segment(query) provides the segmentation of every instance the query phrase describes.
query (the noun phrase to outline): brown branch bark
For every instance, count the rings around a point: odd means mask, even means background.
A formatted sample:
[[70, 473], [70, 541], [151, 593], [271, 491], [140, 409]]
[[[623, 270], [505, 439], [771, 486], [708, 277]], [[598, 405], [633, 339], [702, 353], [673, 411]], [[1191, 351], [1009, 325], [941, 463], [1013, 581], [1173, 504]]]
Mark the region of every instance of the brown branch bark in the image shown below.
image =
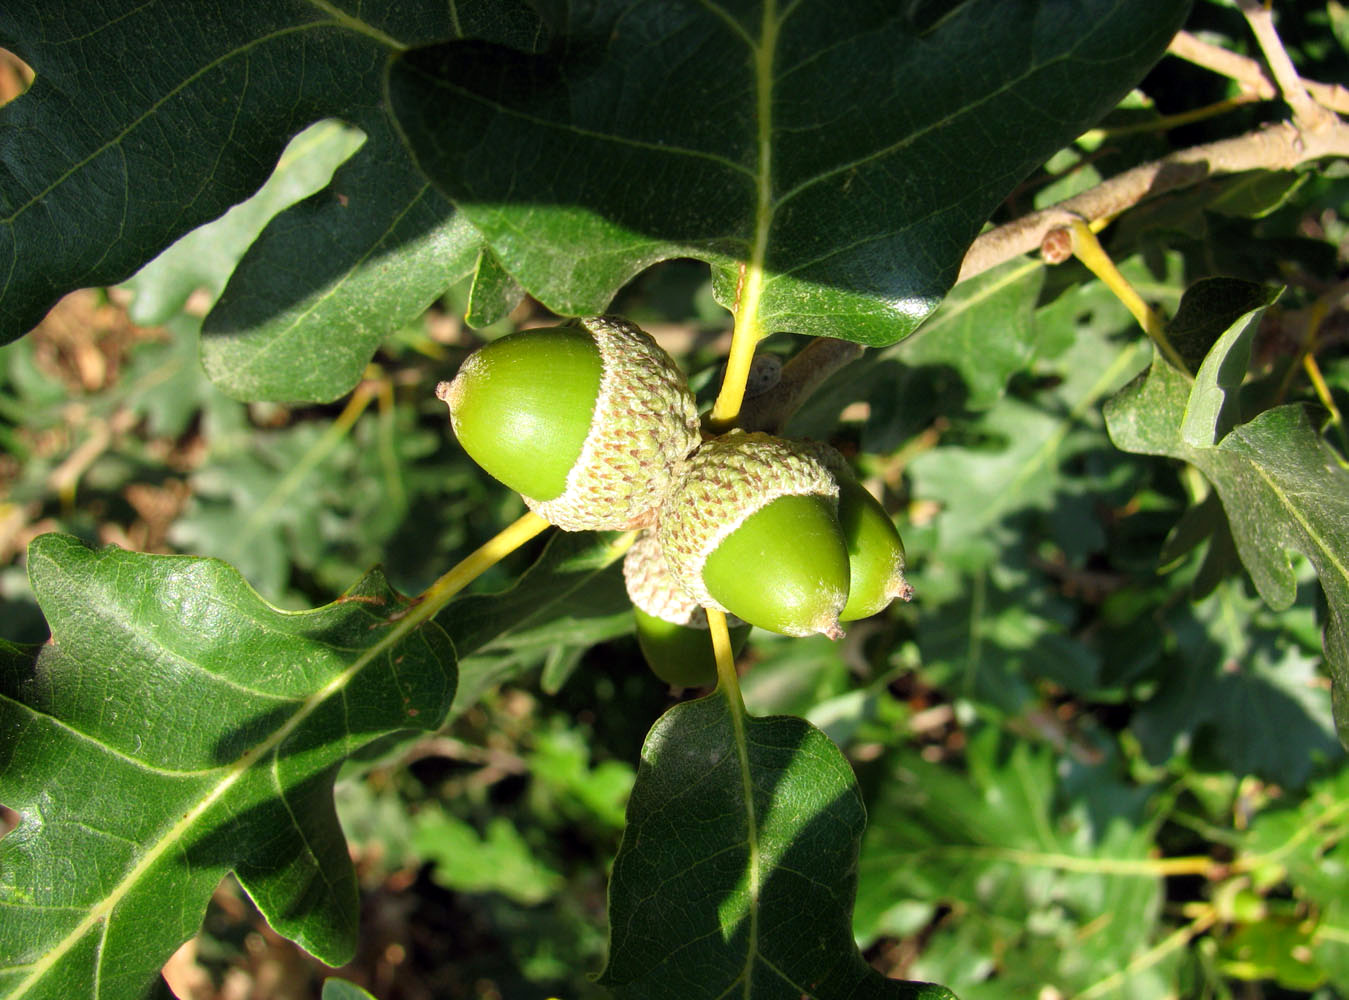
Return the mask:
[[[1262, 100], [1268, 100], [1279, 96], [1279, 89], [1262, 64], [1258, 61], [1205, 41], [1182, 30], [1174, 38], [1168, 49], [1169, 54], [1234, 80], [1244, 91]], [[1305, 79], [1300, 82], [1314, 100], [1325, 108], [1341, 113], [1349, 113], [1349, 90], [1338, 84], [1329, 84]]]
[[833, 338], [816, 337], [783, 365], [778, 382], [770, 389], [745, 401], [736, 425], [748, 431], [758, 430], [778, 433], [798, 407], [832, 374], [861, 356], [864, 350], [862, 345]]
[[1090, 221], [1111, 217], [1151, 197], [1197, 183], [1209, 177], [1258, 169], [1286, 170], [1308, 161], [1331, 156], [1349, 156], [1349, 124], [1335, 118], [1327, 128], [1303, 132], [1290, 123], [1278, 123], [1235, 138], [1184, 149], [1159, 160], [1133, 168], [1071, 198], [979, 235], [966, 254], [957, 281], [964, 281], [1007, 260], [1038, 249], [1047, 234], [1070, 223], [1075, 216]]
[[1238, 0], [1238, 4], [1265, 57], [1268, 66], [1286, 102], [1293, 111], [1294, 121], [1303, 131], [1317, 132], [1333, 126], [1336, 117], [1311, 97], [1283, 45], [1274, 24], [1272, 10], [1258, 0]]

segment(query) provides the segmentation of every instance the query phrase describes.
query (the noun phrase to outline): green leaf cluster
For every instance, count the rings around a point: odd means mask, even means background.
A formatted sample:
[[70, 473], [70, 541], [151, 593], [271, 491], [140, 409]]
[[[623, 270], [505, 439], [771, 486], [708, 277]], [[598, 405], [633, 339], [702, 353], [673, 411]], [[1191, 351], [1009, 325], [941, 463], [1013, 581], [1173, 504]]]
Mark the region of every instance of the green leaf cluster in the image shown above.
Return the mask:
[[[1111, 291], [1079, 265], [1019, 256], [956, 284], [975, 235], [1189, 145], [1286, 111], [1234, 101], [1217, 123], [1167, 118], [1228, 86], [1161, 57], [1178, 27], [1254, 52], [1231, 5], [1137, 0], [538, 2], [12, 3], [0, 10], [0, 42], [33, 67], [33, 85], [0, 112], [0, 831], [0, 996], [166, 996], [159, 969], [194, 934], [210, 953], [222, 899], [304, 950], [313, 996], [355, 1000], [405, 976], [427, 995], [810, 998], [1332, 997], [1348, 977], [1349, 489], [1343, 247], [1349, 238], [1349, 173], [1340, 165], [1244, 172], [1167, 192], [1126, 210], [1104, 234], [1125, 279], [1166, 319], [1167, 362]], [[611, 309], [642, 319], [680, 359], [703, 403], [715, 395], [728, 327], [784, 359], [811, 337], [840, 337], [872, 348], [800, 403], [786, 432], [834, 442], [903, 526], [917, 601], [853, 626], [841, 643], [761, 635], [713, 691], [669, 691], [642, 666], [619, 566], [629, 536], [556, 533], [502, 559], [450, 601], [442, 577], [524, 509], [457, 449], [431, 388], [478, 345], [510, 330]], [[1335, 3], [1320, 12], [1280, 6], [1279, 28], [1301, 73], [1327, 81], [1349, 72], [1349, 20]], [[401, 937], [365, 955], [363, 912], [402, 914]]]

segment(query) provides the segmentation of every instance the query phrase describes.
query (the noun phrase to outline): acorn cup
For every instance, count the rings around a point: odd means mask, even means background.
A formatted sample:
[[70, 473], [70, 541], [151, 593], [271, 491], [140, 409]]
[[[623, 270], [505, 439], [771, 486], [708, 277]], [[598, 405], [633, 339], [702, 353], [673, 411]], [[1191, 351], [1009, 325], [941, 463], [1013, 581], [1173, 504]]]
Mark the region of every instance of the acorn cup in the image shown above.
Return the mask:
[[[699, 687], [715, 683], [717, 679], [717, 665], [705, 611], [674, 582], [654, 531], [647, 530], [640, 533], [624, 558], [623, 573], [628, 594], [633, 603], [638, 644], [648, 665], [654, 674], [666, 683], [680, 687]], [[746, 643], [751, 627], [732, 616], [727, 617], [733, 657], [738, 655]]]
[[831, 472], [839, 486], [838, 518], [848, 549], [850, 573], [849, 598], [840, 615], [840, 621], [853, 621], [879, 614], [897, 598], [909, 601], [914, 590], [905, 577], [906, 555], [901, 535], [882, 505], [856, 478], [847, 462], [837, 450], [825, 444], [814, 442], [801, 442], [812, 449], [812, 454]]
[[520, 331], [487, 344], [466, 359], [453, 381], [439, 383], [435, 394], [449, 406], [453, 430], [466, 452], [490, 475], [521, 494], [530, 510], [563, 530], [624, 530], [649, 525], [700, 438], [697, 408], [679, 366], [645, 332], [623, 319], [606, 316], [583, 319], [579, 325]]
[[721, 610], [767, 630], [798, 637], [819, 633], [838, 639], [843, 633], [838, 621], [849, 597], [849, 555], [837, 515], [839, 487], [808, 446], [762, 433], [733, 432], [707, 441], [694, 455], [659, 513], [656, 534], [674, 579], [696, 604]]

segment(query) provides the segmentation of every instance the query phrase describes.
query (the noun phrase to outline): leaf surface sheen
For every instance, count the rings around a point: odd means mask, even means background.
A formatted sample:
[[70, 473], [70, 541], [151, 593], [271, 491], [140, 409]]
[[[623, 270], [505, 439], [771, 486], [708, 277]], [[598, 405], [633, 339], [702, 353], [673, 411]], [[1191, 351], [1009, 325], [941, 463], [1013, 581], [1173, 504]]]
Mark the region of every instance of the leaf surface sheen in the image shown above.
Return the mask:
[[919, 25], [889, 0], [841, 5], [819, 0], [635, 5], [599, 0], [589, 3], [540, 5], [554, 38], [541, 56], [472, 41], [407, 52], [391, 64], [387, 99], [417, 163], [471, 219], [509, 271], [535, 296], [564, 315], [600, 311], [628, 279], [657, 260], [690, 255], [711, 263], [718, 300], [750, 307], [766, 330], [787, 329], [881, 345], [901, 340], [933, 309], [952, 283], [966, 247], [999, 202], [1033, 167], [1100, 117], [1160, 56], [1188, 5], [1152, 0], [1056, 2], [968, 0], [934, 25]]
[[0, 668], [0, 800], [20, 812], [20, 825], [0, 845], [0, 993], [12, 998], [139, 998], [174, 948], [197, 931], [210, 893], [231, 870], [273, 926], [331, 966], [347, 962], [356, 944], [356, 883], [332, 801], [332, 781], [341, 762], [358, 748], [390, 732], [434, 728], [448, 711], [457, 682], [452, 645], [438, 626], [400, 627], [388, 619], [404, 605], [376, 571], [336, 602], [308, 612], [281, 612], [265, 604], [231, 568], [213, 560], [89, 550], [70, 536], [45, 535], [30, 546], [30, 576], [54, 635], [35, 660], [6, 657]]
[[887, 980], [864, 962], [853, 941], [851, 927], [858, 850], [866, 815], [849, 763], [823, 733], [804, 721], [790, 717], [755, 718], [718, 693], [667, 711], [648, 735], [628, 809], [627, 825], [610, 881], [610, 956], [600, 981], [621, 998], [810, 998], [890, 998], [906, 1000], [951, 1000], [951, 993], [938, 985]]

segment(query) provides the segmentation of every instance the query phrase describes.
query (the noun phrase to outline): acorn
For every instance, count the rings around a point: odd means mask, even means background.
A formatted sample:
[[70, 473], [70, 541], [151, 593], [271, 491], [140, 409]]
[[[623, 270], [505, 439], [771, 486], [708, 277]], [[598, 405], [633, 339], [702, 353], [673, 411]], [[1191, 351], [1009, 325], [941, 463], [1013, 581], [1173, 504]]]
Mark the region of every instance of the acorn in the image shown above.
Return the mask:
[[[626, 588], [634, 607], [637, 640], [645, 660], [654, 674], [668, 684], [679, 687], [699, 687], [716, 683], [717, 668], [706, 613], [672, 578], [655, 532], [649, 530], [640, 533], [624, 558], [623, 569]], [[746, 643], [751, 627], [733, 616], [727, 616], [733, 656], [738, 656]]]
[[705, 442], [692, 458], [660, 512], [656, 528], [661, 548], [676, 581], [699, 606], [719, 609], [768, 630], [798, 637], [818, 633], [834, 638], [843, 636], [838, 617], [848, 601], [849, 557], [837, 514], [839, 489], [833, 477], [807, 446], [762, 433], [735, 431]]
[[563, 530], [625, 530], [648, 525], [700, 439], [696, 404], [679, 367], [644, 331], [619, 317], [587, 317], [577, 325], [520, 331], [487, 344], [465, 360], [454, 380], [438, 384], [435, 394], [449, 405], [452, 427], [465, 451], [490, 475], [521, 494], [530, 510]]
[[840, 621], [853, 621], [878, 614], [898, 598], [909, 601], [914, 590], [905, 577], [906, 555], [902, 538], [897, 528], [878, 500], [858, 481], [847, 461], [835, 448], [818, 442], [801, 442], [833, 475], [839, 487], [838, 517], [849, 552], [850, 582], [848, 601], [840, 615]]

